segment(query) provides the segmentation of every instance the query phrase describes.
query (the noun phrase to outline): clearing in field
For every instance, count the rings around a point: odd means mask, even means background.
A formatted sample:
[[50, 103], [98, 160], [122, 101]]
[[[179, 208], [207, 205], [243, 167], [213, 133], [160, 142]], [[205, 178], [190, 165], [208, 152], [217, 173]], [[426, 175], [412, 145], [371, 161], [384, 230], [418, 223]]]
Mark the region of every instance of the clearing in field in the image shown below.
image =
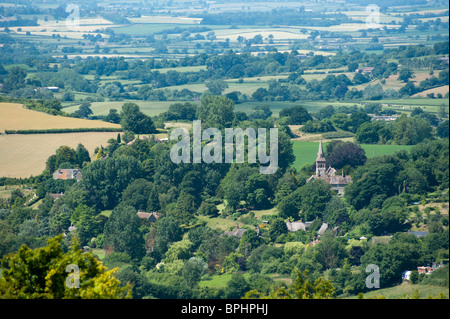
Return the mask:
[[0, 133], [2, 133], [6, 130], [16, 130], [39, 129], [55, 129], [66, 128], [70, 129], [75, 128], [120, 128], [120, 125], [106, 122], [73, 118], [69, 117], [55, 116], [45, 113], [27, 109], [22, 104], [10, 103], [0, 103]]

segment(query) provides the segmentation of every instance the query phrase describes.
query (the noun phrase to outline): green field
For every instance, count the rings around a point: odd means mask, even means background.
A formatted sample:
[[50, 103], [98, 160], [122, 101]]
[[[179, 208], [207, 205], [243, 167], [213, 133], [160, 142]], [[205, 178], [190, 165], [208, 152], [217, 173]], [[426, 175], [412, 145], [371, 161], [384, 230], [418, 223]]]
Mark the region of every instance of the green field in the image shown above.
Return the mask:
[[[319, 142], [315, 142], [293, 141], [293, 146], [294, 154], [296, 159], [293, 165], [298, 171], [300, 169], [304, 166], [309, 164], [310, 165], [314, 164], [317, 154]], [[403, 145], [378, 145], [362, 144], [361, 146], [365, 151], [367, 158], [386, 155], [393, 154], [398, 151], [403, 150], [408, 150], [413, 146]], [[324, 150], [326, 150], [327, 142], [323, 143]]]
[[[394, 287], [382, 289], [378, 289], [364, 294], [364, 299], [369, 299], [383, 297], [390, 299], [411, 298], [417, 289], [418, 298], [423, 299], [430, 297], [436, 298], [439, 294], [443, 293], [448, 299], [449, 295], [449, 288], [445, 287], [426, 285], [406, 283], [406, 282]], [[348, 299], [353, 299], [357, 297], [353, 296]]]
[[[199, 282], [199, 286], [202, 287], [216, 288], [217, 289], [221, 288], [225, 288], [229, 280], [232, 278], [233, 274], [229, 273], [224, 274], [220, 275], [215, 275], [211, 277], [207, 280], [203, 280]], [[247, 280], [250, 274], [246, 273], [243, 275]]]

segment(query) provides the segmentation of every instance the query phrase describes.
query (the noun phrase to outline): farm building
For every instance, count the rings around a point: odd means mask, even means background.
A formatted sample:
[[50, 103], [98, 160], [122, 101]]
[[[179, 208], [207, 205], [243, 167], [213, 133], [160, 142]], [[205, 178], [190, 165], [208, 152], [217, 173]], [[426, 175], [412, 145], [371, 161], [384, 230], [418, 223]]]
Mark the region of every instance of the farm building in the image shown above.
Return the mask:
[[53, 179], [57, 180], [58, 179], [65, 180], [74, 179], [78, 181], [80, 181], [82, 177], [82, 175], [81, 170], [77, 169], [57, 169], [53, 174]]
[[307, 181], [308, 182], [315, 179], [320, 179], [331, 185], [331, 189], [337, 191], [338, 195], [344, 195], [344, 187], [352, 181], [350, 176], [344, 176], [344, 174], [340, 175], [336, 175], [336, 169], [329, 167], [327, 168], [326, 160], [323, 151], [322, 142], [319, 143], [319, 148], [316, 160], [316, 174], [311, 176]]

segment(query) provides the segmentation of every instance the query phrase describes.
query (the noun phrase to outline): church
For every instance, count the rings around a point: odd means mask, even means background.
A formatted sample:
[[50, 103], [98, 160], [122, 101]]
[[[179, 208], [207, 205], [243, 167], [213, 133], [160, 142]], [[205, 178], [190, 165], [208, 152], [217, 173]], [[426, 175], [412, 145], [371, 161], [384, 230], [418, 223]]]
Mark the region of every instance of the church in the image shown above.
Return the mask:
[[337, 170], [331, 167], [327, 167], [326, 161], [323, 150], [322, 142], [320, 142], [316, 160], [316, 173], [310, 177], [307, 181], [308, 182], [315, 179], [320, 179], [331, 185], [331, 189], [337, 191], [338, 195], [342, 196], [344, 193], [344, 187], [352, 181], [350, 176], [346, 176], [342, 173], [341, 175], [336, 175]]

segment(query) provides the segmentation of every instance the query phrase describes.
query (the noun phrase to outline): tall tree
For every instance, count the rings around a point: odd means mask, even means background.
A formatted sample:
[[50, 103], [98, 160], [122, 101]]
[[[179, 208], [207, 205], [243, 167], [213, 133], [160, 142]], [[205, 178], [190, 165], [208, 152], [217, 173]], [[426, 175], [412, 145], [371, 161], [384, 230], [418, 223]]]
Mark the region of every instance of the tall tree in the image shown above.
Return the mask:
[[120, 116], [121, 120], [121, 124], [124, 130], [132, 132], [136, 134], [150, 134], [155, 132], [156, 130], [152, 120], [150, 117], [141, 112], [139, 107], [136, 103], [124, 103]]
[[123, 192], [128, 186], [132, 182], [137, 179], [142, 177], [142, 167], [140, 162], [132, 156], [122, 156], [120, 157], [110, 157], [103, 160], [96, 160], [85, 168], [83, 174], [83, 178], [81, 182], [89, 191], [92, 198], [96, 204], [98, 209], [112, 209], [118, 204]]
[[115, 252], [122, 252], [128, 254], [133, 259], [141, 260], [145, 253], [144, 240], [140, 230], [140, 220], [137, 214], [137, 210], [131, 206], [119, 205], [114, 209], [105, 225], [104, 233], [105, 237], [104, 247], [108, 250]]
[[218, 128], [229, 127], [233, 120], [234, 116], [234, 102], [226, 97], [214, 95], [210, 95], [203, 98], [200, 105], [197, 109], [197, 118], [203, 122], [207, 127], [217, 127]]
[[7, 75], [3, 82], [3, 86], [2, 90], [6, 92], [9, 92], [25, 87], [25, 80], [27, 75], [26, 71], [22, 68], [17, 66], [10, 68]]
[[80, 204], [75, 210], [71, 216], [71, 220], [76, 228], [76, 233], [78, 237], [81, 246], [87, 245], [92, 238], [98, 234], [99, 230], [99, 221], [97, 218], [97, 214], [95, 210], [84, 204]]
[[91, 162], [91, 158], [90, 157], [89, 152], [83, 144], [78, 144], [76, 151], [77, 163], [79, 167], [82, 167], [84, 162]]
[[211, 80], [205, 84], [211, 94], [216, 95], [220, 95], [222, 94], [224, 90], [228, 88], [228, 83], [222, 80]]
[[362, 165], [366, 162], [366, 157], [364, 149], [357, 144], [350, 142], [334, 141], [327, 145], [327, 152], [326, 157], [328, 165], [337, 169], [342, 169], [343, 167], [348, 165], [354, 167]]

